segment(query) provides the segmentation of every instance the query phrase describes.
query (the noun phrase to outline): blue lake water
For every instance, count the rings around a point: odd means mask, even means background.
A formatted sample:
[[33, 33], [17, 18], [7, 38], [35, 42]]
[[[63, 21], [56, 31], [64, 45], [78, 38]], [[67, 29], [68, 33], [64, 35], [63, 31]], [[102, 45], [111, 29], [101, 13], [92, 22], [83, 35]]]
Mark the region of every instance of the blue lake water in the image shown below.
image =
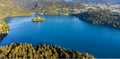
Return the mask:
[[15, 42], [24, 43], [30, 43], [34, 45], [36, 45], [40, 43], [50, 44], [54, 44], [65, 48], [70, 49], [76, 50], [82, 52], [86, 52], [90, 53], [96, 57], [98, 58], [113, 57], [120, 57], [120, 30], [112, 28], [105, 26], [95, 25], [82, 21], [75, 17], [69, 16], [50, 16], [44, 15], [45, 21], [40, 23], [32, 22], [31, 20], [33, 16], [19, 17], [10, 18], [8, 23], [11, 29], [9, 32], [9, 34], [1, 41], [0, 45], [7, 45]]

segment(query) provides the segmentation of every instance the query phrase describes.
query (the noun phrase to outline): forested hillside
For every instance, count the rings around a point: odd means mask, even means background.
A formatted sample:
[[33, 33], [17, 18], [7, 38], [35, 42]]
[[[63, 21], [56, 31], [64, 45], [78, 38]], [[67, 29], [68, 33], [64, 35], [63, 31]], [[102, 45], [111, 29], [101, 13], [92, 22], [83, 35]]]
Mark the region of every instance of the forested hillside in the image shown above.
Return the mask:
[[95, 24], [101, 24], [109, 26], [120, 29], [120, 13], [111, 12], [107, 10], [96, 10], [98, 11], [95, 10], [93, 11], [89, 11], [77, 14], [72, 15], [75, 16], [82, 20]]
[[66, 50], [68, 49], [63, 48], [53, 45], [40, 44], [36, 46], [34, 46], [30, 44], [22, 44], [17, 43], [9, 45], [2, 47], [0, 47], [0, 53], [1, 51], [0, 56], [0, 58], [17, 58], [15, 59], [22, 58], [24, 59], [29, 58], [33, 58], [37, 59], [42, 58], [42, 59], [47, 58], [53, 59], [62, 58], [75, 58], [82, 59], [80, 58], [85, 59], [95, 59], [94, 56], [91, 55], [87, 53], [81, 53], [76, 51], [70, 50]]

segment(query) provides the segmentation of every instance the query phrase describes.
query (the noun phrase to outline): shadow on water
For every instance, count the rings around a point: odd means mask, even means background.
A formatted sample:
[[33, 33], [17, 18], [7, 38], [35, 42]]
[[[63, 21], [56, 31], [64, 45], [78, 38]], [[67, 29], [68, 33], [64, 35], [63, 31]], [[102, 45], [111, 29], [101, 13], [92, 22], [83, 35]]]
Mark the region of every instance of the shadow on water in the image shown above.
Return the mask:
[[0, 34], [0, 44], [1, 42], [7, 35], [8, 34]]
[[3, 19], [6, 23], [8, 23], [12, 20], [9, 20], [13, 17], [7, 17]]
[[[0, 44], [1, 42], [7, 35], [8, 34], [0, 34]], [[7, 17], [2, 20], [5, 21], [7, 23], [11, 22], [10, 21], [9, 19], [13, 18], [11, 17]]]

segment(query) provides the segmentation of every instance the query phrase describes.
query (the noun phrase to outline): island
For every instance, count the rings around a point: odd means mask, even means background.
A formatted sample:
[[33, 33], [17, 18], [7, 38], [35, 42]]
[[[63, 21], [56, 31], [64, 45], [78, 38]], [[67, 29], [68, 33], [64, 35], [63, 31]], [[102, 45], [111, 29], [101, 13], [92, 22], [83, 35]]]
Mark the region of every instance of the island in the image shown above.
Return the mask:
[[114, 12], [112, 12], [108, 10], [90, 10], [90, 11], [78, 13], [79, 14], [71, 14], [72, 16], [76, 16], [77, 17], [81, 20], [89, 22], [93, 24], [101, 24], [105, 25], [116, 28], [120, 29], [120, 13]]
[[36, 16], [38, 17], [32, 18], [32, 22], [43, 22], [45, 19], [42, 17]]
[[90, 59], [95, 59], [94, 56], [91, 55], [87, 53], [82, 53], [72, 50], [68, 50], [64, 48], [59, 47], [59, 46], [52, 45], [48, 44], [50, 45], [44, 44], [40, 44], [36, 46], [34, 46], [31, 44], [14, 43], [14, 44], [7, 45], [3, 47], [0, 47], [0, 58], [9, 58], [7, 59], [12, 58], [18, 59], [19, 58], [20, 59], [33, 58], [37, 59], [42, 58], [42, 59], [45, 58], [55, 59], [60, 58], [75, 58]]

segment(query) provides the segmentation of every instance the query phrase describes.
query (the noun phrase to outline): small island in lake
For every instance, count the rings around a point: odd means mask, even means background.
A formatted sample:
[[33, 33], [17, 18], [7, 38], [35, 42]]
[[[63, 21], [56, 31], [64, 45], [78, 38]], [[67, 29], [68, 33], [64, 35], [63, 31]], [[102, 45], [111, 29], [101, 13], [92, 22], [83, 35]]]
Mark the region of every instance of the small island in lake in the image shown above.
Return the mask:
[[89, 10], [91, 11], [83, 12], [82, 12], [78, 14], [72, 14], [72, 16], [76, 16], [77, 17], [81, 20], [82, 20], [95, 24], [101, 24], [106, 25], [111, 27], [118, 28], [120, 29], [120, 13], [112, 12], [108, 10]]
[[32, 22], [43, 22], [45, 19], [42, 17], [36, 16], [38, 17], [32, 18]]

